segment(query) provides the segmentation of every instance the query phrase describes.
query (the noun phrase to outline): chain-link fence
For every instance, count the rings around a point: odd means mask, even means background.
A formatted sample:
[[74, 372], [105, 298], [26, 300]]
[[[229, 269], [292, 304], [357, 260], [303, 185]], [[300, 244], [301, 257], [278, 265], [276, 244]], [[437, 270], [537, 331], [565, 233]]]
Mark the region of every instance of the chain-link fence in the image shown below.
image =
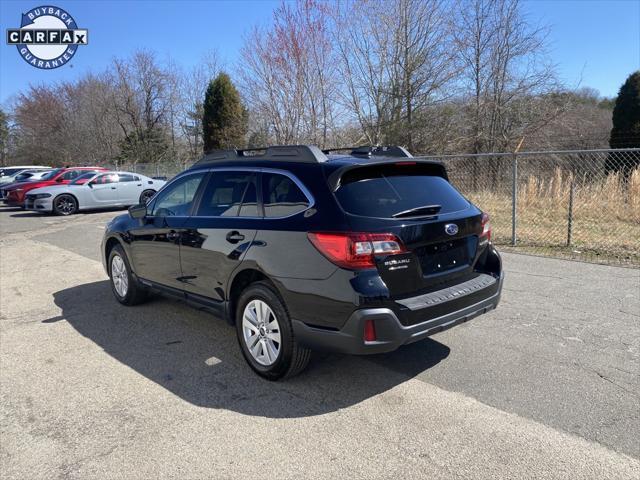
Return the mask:
[[145, 163], [123, 164], [106, 164], [102, 166], [115, 170], [132, 172], [137, 173], [151, 177], [156, 177], [165, 179], [169, 179], [181, 172], [190, 166], [194, 162], [189, 162], [185, 163]]
[[603, 263], [640, 267], [640, 149], [611, 150], [527, 152], [515, 154], [489, 154], [430, 157], [443, 162], [447, 167], [451, 182], [471, 200], [491, 216], [494, 241], [503, 249]]
[[[530, 152], [511, 154], [488, 154], [427, 157], [443, 162], [447, 167], [451, 182], [471, 200], [491, 216], [494, 242], [503, 249], [603, 263], [640, 267], [640, 153], [640, 149]], [[141, 173], [148, 176], [171, 178], [191, 164], [152, 164], [118, 165], [119, 169]]]

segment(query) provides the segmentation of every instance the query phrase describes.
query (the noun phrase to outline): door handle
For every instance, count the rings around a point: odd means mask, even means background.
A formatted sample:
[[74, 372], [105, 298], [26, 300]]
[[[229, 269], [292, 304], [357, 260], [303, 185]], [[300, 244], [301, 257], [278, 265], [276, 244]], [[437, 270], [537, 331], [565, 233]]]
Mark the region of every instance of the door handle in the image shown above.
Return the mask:
[[231, 243], [237, 243], [245, 239], [245, 236], [240, 233], [241, 232], [235, 231], [230, 231], [226, 236], [226, 240]]
[[171, 231], [166, 234], [166, 238], [172, 240], [178, 239], [180, 237], [180, 233], [179, 233], [175, 231]]
[[117, 189], [116, 188], [115, 186], [113, 186], [109, 188], [113, 189]]

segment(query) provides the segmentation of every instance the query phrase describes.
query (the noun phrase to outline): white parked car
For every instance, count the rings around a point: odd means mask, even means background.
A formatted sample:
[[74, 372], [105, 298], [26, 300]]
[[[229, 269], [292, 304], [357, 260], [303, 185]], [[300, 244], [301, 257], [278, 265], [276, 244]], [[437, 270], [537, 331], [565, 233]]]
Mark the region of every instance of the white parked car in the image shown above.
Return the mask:
[[26, 172], [47, 171], [51, 170], [51, 167], [41, 166], [13, 166], [7, 167], [0, 168], [0, 185], [3, 185], [15, 182], [16, 181], [21, 181], [17, 177]]
[[3, 179], [6, 177], [1, 177], [0, 180], [0, 202], [4, 202], [4, 195], [5, 197], [4, 189], [14, 183], [30, 181], [35, 181], [40, 180], [51, 172], [52, 168], [45, 168], [47, 169], [25, 170], [6, 178], [9, 178], [11, 179], [7, 182], [2, 183], [1, 179]]
[[59, 215], [69, 215], [81, 210], [121, 207], [126, 207], [141, 203], [146, 203], [167, 181], [153, 179], [140, 174], [128, 172], [94, 172], [82, 175], [66, 185], [54, 185], [31, 190], [27, 194], [25, 198], [25, 209], [39, 212], [52, 213]]
[[53, 168], [46, 168], [48, 169], [25, 170], [16, 175], [13, 182], [35, 181], [40, 180], [45, 176], [49, 174]]

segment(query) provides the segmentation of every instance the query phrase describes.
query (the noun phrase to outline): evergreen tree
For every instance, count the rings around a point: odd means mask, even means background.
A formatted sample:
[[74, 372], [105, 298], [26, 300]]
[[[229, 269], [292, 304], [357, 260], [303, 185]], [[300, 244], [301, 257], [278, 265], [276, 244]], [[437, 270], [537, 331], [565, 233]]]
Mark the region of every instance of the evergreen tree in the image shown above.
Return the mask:
[[241, 101], [239, 93], [231, 81], [230, 77], [224, 73], [220, 73], [209, 85], [205, 94], [203, 117], [203, 123], [204, 149], [205, 153], [218, 149], [224, 149], [239, 148], [244, 146], [248, 127], [248, 116], [247, 111]]
[[[612, 118], [613, 126], [611, 131], [609, 144], [611, 148], [629, 148], [640, 147], [640, 71], [636, 71], [630, 75], [620, 89], [616, 99]], [[638, 157], [612, 153], [608, 156], [606, 167], [607, 173], [613, 171], [623, 171], [626, 178], [633, 169], [638, 167], [639, 163]]]

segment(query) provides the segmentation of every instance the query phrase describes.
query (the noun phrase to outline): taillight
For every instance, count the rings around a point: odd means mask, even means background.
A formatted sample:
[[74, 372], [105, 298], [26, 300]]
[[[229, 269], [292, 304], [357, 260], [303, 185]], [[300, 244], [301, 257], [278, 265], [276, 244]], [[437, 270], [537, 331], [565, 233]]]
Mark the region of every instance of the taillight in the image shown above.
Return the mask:
[[327, 258], [332, 262], [342, 267], [352, 269], [360, 269], [371, 268], [375, 266], [374, 256], [394, 254], [405, 252], [406, 250], [399, 238], [395, 235], [390, 233], [313, 233], [308, 233], [308, 237], [312, 244]]
[[481, 234], [480, 237], [482, 238], [486, 238], [488, 242], [489, 241], [491, 240], [491, 229], [490, 218], [488, 214], [486, 213], [482, 213], [481, 220], [481, 224], [483, 229]]

